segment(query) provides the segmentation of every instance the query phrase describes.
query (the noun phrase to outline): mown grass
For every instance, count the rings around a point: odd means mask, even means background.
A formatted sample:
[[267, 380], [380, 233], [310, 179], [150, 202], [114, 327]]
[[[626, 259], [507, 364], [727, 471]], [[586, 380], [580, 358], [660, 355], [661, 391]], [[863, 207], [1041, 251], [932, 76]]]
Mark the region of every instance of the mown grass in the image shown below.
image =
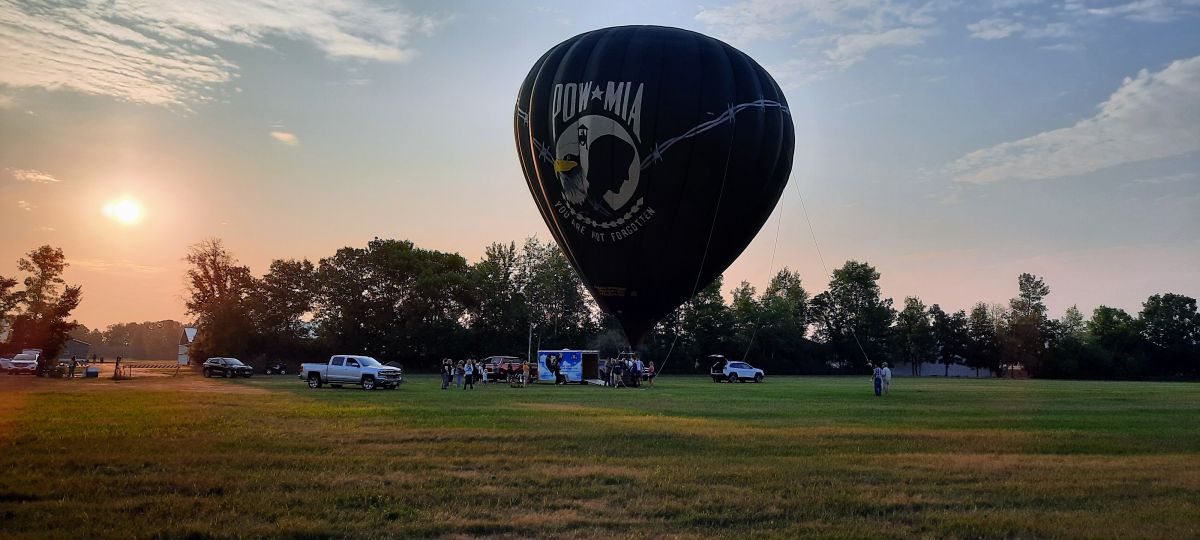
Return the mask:
[[442, 391], [433, 377], [416, 377], [396, 391], [367, 392], [353, 388], [310, 390], [292, 377], [207, 381], [199, 391], [174, 391], [170, 378], [153, 388], [93, 392], [83, 385], [118, 384], [104, 381], [38, 381], [31, 391], [0, 391], [0, 537], [440, 537], [444, 536], [573, 537], [1045, 537], [1200, 537], [1200, 386], [1191, 384], [983, 380], [898, 380], [891, 398], [875, 398], [864, 378], [773, 378], [764, 384], [714, 384], [702, 378], [666, 377], [657, 388], [634, 390], [549, 386]]

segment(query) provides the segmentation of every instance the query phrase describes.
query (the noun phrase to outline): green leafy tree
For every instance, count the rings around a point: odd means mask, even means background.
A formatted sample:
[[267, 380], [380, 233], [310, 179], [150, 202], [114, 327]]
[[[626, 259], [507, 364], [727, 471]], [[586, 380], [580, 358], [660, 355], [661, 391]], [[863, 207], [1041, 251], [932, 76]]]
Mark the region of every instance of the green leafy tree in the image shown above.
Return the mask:
[[530, 317], [525, 299], [517, 278], [522, 262], [514, 243], [505, 244], [493, 243], [485, 249], [484, 257], [471, 268], [470, 281], [474, 296], [468, 308], [471, 330], [476, 344], [475, 349], [480, 356], [497, 355], [510, 355], [523, 356], [527, 355]]
[[939, 305], [933, 304], [929, 310], [933, 343], [933, 359], [944, 366], [944, 376], [949, 376], [949, 369], [951, 365], [961, 364], [965, 363], [968, 352], [970, 338], [968, 328], [968, 319], [965, 311], [960, 310], [951, 314], [946, 313]]
[[257, 289], [257, 284], [248, 267], [240, 265], [234, 256], [225, 247], [221, 239], [208, 239], [191, 246], [184, 259], [190, 266], [185, 275], [187, 290], [185, 305], [190, 315], [194, 316], [197, 323], [197, 336], [191, 347], [192, 356], [199, 359], [215, 356], [248, 357], [252, 352], [251, 345], [255, 338], [255, 325], [249, 299]]
[[531, 322], [540, 335], [543, 348], [562, 348], [577, 347], [588, 340], [597, 330], [595, 314], [598, 310], [579, 277], [558, 246], [553, 243], [541, 243], [535, 238], [528, 238], [523, 248], [521, 264], [517, 279], [527, 306]]
[[820, 368], [816, 364], [824, 359], [813, 355], [811, 343], [806, 339], [811, 298], [803, 286], [799, 273], [785, 268], [776, 273], [759, 299], [760, 312], [758, 321], [748, 348], [749, 356], [756, 359], [765, 370], [777, 373], [813, 372]]
[[1018, 278], [1018, 296], [1011, 299], [1005, 329], [1000, 341], [1004, 361], [1011, 369], [1018, 365], [1023, 366], [1030, 375], [1037, 376], [1046, 349], [1048, 324], [1044, 300], [1050, 291], [1041, 278], [1027, 273], [1022, 273]]
[[889, 359], [888, 339], [895, 314], [891, 299], [882, 299], [878, 281], [881, 275], [875, 268], [866, 263], [851, 260], [834, 271], [827, 291], [819, 294], [813, 299], [812, 310], [818, 338], [828, 344], [836, 361], [843, 365], [860, 370], [869, 362], [878, 363]]
[[967, 347], [966, 364], [976, 370], [977, 377], [980, 369], [988, 369], [997, 374], [999, 370], [999, 347], [996, 326], [996, 322], [992, 316], [988, 303], [980, 302], [973, 307], [968, 317], [967, 326], [968, 343]]
[[342, 351], [362, 351], [384, 362], [398, 361], [410, 366], [432, 368], [444, 355], [460, 358], [469, 353], [470, 343], [463, 323], [467, 318], [467, 306], [471, 304], [470, 267], [461, 255], [416, 248], [410, 241], [374, 239], [364, 248], [344, 247], [333, 256], [320, 260], [318, 273], [320, 285], [319, 305], [316, 316], [327, 348]]
[[1168, 375], [1182, 374], [1195, 375], [1200, 374], [1200, 315], [1197, 311], [1196, 299], [1178, 294], [1168, 293], [1152, 295], [1143, 304], [1143, 308], [1138, 317], [1141, 333], [1147, 342], [1151, 365], [1150, 369], [1157, 373]]
[[906, 297], [904, 301], [904, 307], [897, 316], [893, 332], [894, 348], [901, 360], [910, 363], [913, 377], [922, 375], [920, 366], [925, 360], [934, 354], [934, 346], [933, 333], [929, 318], [929, 314], [923, 302], [917, 297]]
[[[18, 261], [18, 270], [29, 275], [23, 280], [24, 290], [19, 296], [19, 305], [23, 308], [12, 320], [12, 326], [9, 342], [15, 349], [36, 348], [43, 349], [39, 361], [39, 371], [43, 371], [56, 359], [69, 333], [78, 323], [67, 320], [82, 300], [82, 287], [66, 285], [62, 275], [68, 264], [61, 249], [44, 245], [28, 253]], [[12, 299], [12, 292], [5, 292]]]

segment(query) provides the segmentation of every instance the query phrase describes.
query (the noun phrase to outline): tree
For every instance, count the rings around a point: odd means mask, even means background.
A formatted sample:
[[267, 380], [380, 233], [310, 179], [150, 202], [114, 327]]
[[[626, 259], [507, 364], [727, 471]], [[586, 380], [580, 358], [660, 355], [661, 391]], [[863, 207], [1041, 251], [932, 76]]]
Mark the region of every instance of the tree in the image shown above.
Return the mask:
[[1011, 299], [1005, 332], [1001, 336], [1001, 346], [1005, 361], [1011, 370], [1018, 364], [1023, 366], [1030, 375], [1036, 376], [1047, 345], [1046, 340], [1047, 321], [1044, 300], [1050, 291], [1041, 278], [1027, 273], [1022, 273], [1018, 278], [1018, 296]]
[[540, 243], [536, 238], [528, 238], [523, 248], [521, 264], [517, 279], [527, 305], [530, 316], [530, 321], [541, 335], [543, 347], [570, 347], [583, 342], [596, 330], [594, 315], [598, 309], [574, 269], [555, 243]]
[[920, 364], [933, 352], [934, 345], [932, 331], [925, 305], [916, 297], [906, 297], [904, 301], [904, 307], [897, 316], [892, 335], [895, 343], [895, 349], [902, 360], [910, 363], [913, 376], [921, 376]]
[[474, 296], [468, 308], [471, 330], [474, 335], [475, 349], [481, 355], [499, 354], [525, 356], [528, 347], [527, 338], [530, 318], [525, 299], [517, 279], [522, 262], [514, 243], [505, 244], [493, 243], [485, 249], [484, 257], [471, 268], [470, 281]]
[[930, 315], [933, 346], [933, 356], [936, 361], [944, 366], [944, 376], [949, 376], [949, 366], [964, 363], [968, 352], [969, 343], [968, 320], [965, 312], [961, 310], [949, 315], [935, 303], [929, 310]]
[[344, 247], [333, 256], [321, 260], [319, 266], [320, 296], [316, 318], [326, 345], [330, 348], [365, 351], [383, 362], [398, 361], [430, 369], [444, 356], [461, 358], [470, 351], [470, 342], [463, 324], [467, 317], [467, 307], [472, 301], [469, 266], [461, 255], [417, 248], [409, 241], [374, 239], [364, 248]]
[[236, 259], [225, 247], [221, 239], [208, 239], [191, 246], [184, 260], [192, 266], [186, 271], [187, 295], [185, 303], [189, 314], [197, 317], [197, 335], [191, 347], [191, 354], [198, 359], [213, 356], [247, 356], [251, 352], [251, 344], [255, 336], [255, 327], [248, 299], [258, 289], [248, 267], [239, 265]]
[[1200, 374], [1200, 315], [1197, 311], [1197, 303], [1194, 298], [1172, 293], [1150, 296], [1143, 304], [1143, 309], [1138, 316], [1141, 332], [1149, 346], [1150, 357], [1153, 370], [1161, 374]]
[[1144, 366], [1142, 355], [1144, 342], [1135, 319], [1122, 309], [1099, 305], [1094, 311], [1092, 317], [1086, 324], [1089, 343], [1100, 348], [1100, 354], [1091, 358], [1091, 363], [1080, 366], [1080, 371], [1086, 375], [1105, 377], [1122, 376], [1134, 376], [1142, 373]]
[[967, 365], [975, 369], [977, 377], [980, 369], [985, 368], [999, 374], [999, 349], [996, 326], [996, 321], [992, 318], [990, 305], [980, 302], [973, 307], [968, 318], [967, 325], [968, 344], [967, 349]]
[[[18, 269], [29, 274], [23, 281], [24, 290], [19, 296], [19, 304], [24, 308], [13, 319], [9, 342], [16, 348], [38, 348], [43, 350], [39, 360], [39, 372], [43, 372], [55, 360], [70, 331], [78, 324], [67, 320], [82, 300], [82, 287], [66, 285], [62, 275], [68, 264], [61, 249], [44, 245], [28, 253], [18, 261]], [[7, 298], [6, 303], [14, 299], [13, 292], [3, 291]]]
[[732, 344], [733, 314], [725, 303], [721, 293], [724, 278], [720, 276], [682, 305], [680, 311], [680, 334], [685, 358], [700, 359], [712, 354], [728, 354]]
[[852, 260], [845, 263], [841, 268], [834, 270], [828, 290], [816, 296], [812, 303], [813, 318], [816, 325], [818, 337], [830, 345], [834, 358], [842, 365], [852, 368], [861, 368], [869, 362], [880, 362], [889, 358], [887, 342], [892, 322], [895, 316], [891, 299], [882, 299], [878, 281], [881, 274], [869, 264]]

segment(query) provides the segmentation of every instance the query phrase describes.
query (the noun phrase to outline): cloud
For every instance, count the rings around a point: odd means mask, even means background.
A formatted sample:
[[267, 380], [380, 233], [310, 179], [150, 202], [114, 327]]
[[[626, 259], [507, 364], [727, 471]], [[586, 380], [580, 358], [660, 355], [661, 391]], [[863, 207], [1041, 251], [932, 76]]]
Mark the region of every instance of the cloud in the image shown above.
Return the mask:
[[12, 96], [4, 94], [0, 94], [0, 109], [6, 109], [12, 107], [15, 102], [14, 98]]
[[1134, 21], [1156, 23], [1168, 23], [1180, 19], [1187, 10], [1197, 8], [1200, 4], [1194, 0], [1137, 0], [1130, 2], [1109, 7], [1093, 8], [1086, 8], [1089, 14], [1102, 17], [1117, 16]]
[[138, 273], [156, 273], [166, 271], [163, 267], [139, 264], [125, 259], [112, 260], [97, 258], [86, 258], [82, 259], [68, 259], [68, 264], [73, 267], [95, 272], [106, 273], [116, 271], [120, 271]]
[[30, 169], [8, 169], [12, 177], [20, 181], [32, 183], [56, 183], [61, 181], [47, 172]]
[[270, 136], [276, 140], [286, 145], [292, 146], [296, 146], [300, 143], [298, 137], [293, 133], [282, 131], [271, 131]]
[[32, 211], [36, 207], [27, 201], [23, 200], [18, 200], [16, 203], [17, 208], [28, 212]]
[[432, 34], [444, 20], [411, 14], [399, 8], [384, 8], [364, 0], [302, 0], [285, 4], [272, 0], [178, 0], [170, 2], [145, 2], [138, 0], [84, 0], [67, 5], [44, 0], [18, 3], [0, 3], [0, 66], [0, 85], [72, 90], [154, 105], [182, 106], [211, 100], [213, 90], [237, 77], [238, 66], [220, 55], [221, 46], [269, 47], [270, 38], [285, 38], [312, 43], [330, 58], [403, 63], [418, 54], [410, 43], [415, 36]]
[[1118, 165], [1185, 154], [1200, 151], [1200, 56], [1175, 61], [1160, 71], [1152, 73], [1143, 68], [1135, 77], [1125, 79], [1120, 87], [1104, 102], [1098, 105], [1098, 113], [1073, 125], [971, 152], [945, 166], [943, 172], [961, 182], [984, 183], [1008, 179], [1048, 179], [1082, 174]]
[[737, 44], [745, 44], [755, 41], [794, 40], [796, 54], [791, 58], [767, 67], [784, 88], [792, 88], [831, 76], [865, 59], [875, 49], [920, 45], [936, 31], [928, 27], [936, 22], [933, 16], [938, 2], [924, 2], [917, 5], [886, 0], [855, 0], [844, 2], [831, 2], [827, 0], [745, 0], [731, 5], [713, 8], [701, 8], [694, 18], [720, 37]]
[[967, 25], [967, 29], [971, 31], [971, 37], [986, 40], [992, 40], [1006, 38], [1024, 29], [1024, 25], [1018, 22], [1002, 18], [989, 18]]

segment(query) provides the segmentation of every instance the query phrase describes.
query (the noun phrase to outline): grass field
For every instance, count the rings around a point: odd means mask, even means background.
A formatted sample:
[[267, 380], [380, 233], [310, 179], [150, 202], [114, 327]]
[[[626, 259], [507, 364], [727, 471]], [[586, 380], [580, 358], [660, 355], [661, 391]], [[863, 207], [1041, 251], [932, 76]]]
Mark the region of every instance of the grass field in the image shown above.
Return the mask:
[[0, 537], [140, 537], [343, 536], [746, 537], [1200, 537], [1200, 385], [1180, 383], [1128, 383], [1008, 380], [897, 380], [891, 398], [875, 398], [866, 378], [770, 378], [765, 384], [714, 384], [703, 378], [664, 377], [657, 388], [637, 390], [550, 386], [441, 391], [434, 377], [413, 377], [398, 390], [369, 392], [354, 388], [310, 390], [292, 376], [229, 381], [184, 377], [127, 380], [0, 380]]

